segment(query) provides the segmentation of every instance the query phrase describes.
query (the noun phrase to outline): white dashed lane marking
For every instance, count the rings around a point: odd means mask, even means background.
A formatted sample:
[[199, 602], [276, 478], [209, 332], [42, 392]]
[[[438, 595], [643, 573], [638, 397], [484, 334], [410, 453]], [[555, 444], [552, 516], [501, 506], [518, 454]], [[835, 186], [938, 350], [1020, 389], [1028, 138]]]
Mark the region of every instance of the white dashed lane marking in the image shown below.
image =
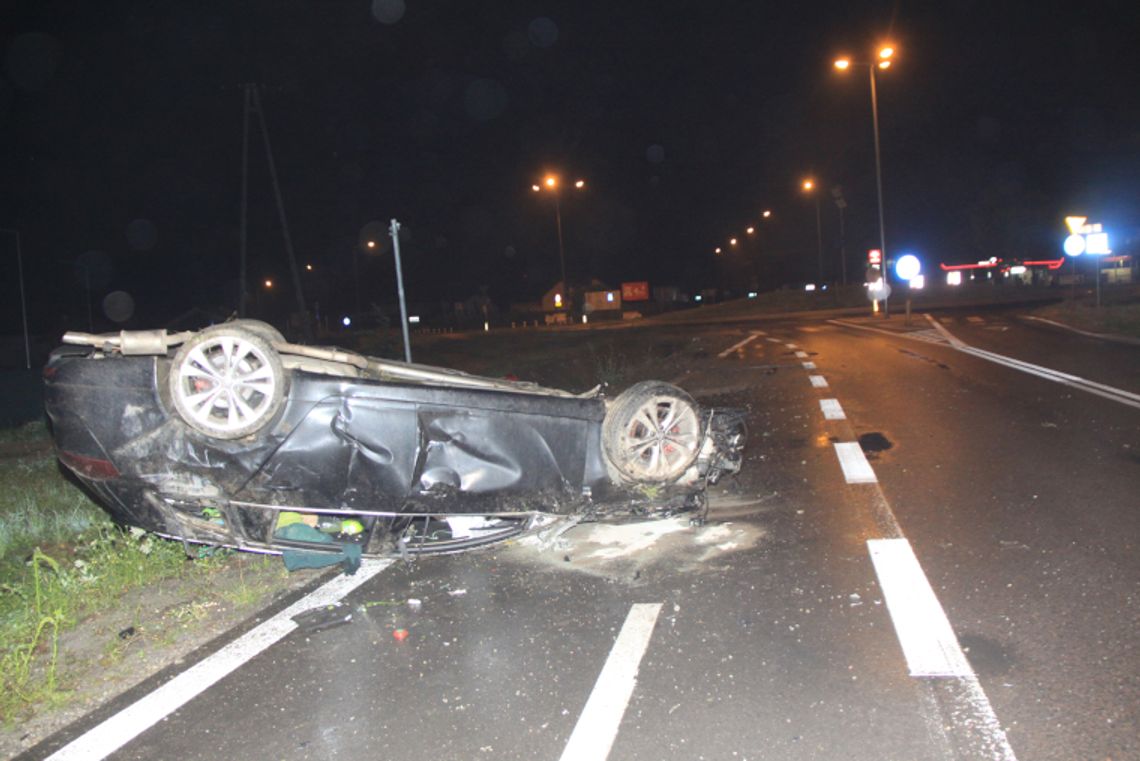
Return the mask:
[[[970, 758], [986, 758], [995, 761], [1016, 761], [1016, 756], [984, 690], [964, 655], [951, 625], [877, 481], [877, 477], [858, 442], [844, 442], [833, 445], [848, 484], [872, 484], [868, 495], [889, 538], [867, 540], [867, 547], [911, 676], [925, 679], [938, 678], [952, 685], [958, 702], [948, 714], [944, 708], [928, 720], [939, 721], [961, 738], [968, 738]], [[819, 404], [826, 420], [846, 420], [838, 399], [821, 399]], [[943, 339], [961, 349], [965, 346], [932, 320]], [[827, 386], [823, 376], [810, 375], [814, 387]], [[802, 362], [805, 369], [815, 370], [814, 362]]]
[[796, 357], [802, 359], [806, 359], [808, 356], [807, 352], [801, 351], [797, 351], [795, 354]]
[[820, 406], [826, 420], [845, 420], [846, 416], [838, 400], [836, 399], [820, 399]]
[[904, 538], [867, 540], [867, 544], [889, 612], [906, 659], [910, 674], [917, 677], [959, 677], [972, 676], [972, 672], [947, 617], [919, 563], [908, 540]]
[[809, 375], [810, 381], [813, 387], [820, 388], [824, 388], [828, 386], [826, 379], [821, 375]]
[[861, 448], [858, 442], [842, 442], [834, 444], [835, 451], [840, 463], [846, 481], [850, 484], [877, 483], [877, 477]]

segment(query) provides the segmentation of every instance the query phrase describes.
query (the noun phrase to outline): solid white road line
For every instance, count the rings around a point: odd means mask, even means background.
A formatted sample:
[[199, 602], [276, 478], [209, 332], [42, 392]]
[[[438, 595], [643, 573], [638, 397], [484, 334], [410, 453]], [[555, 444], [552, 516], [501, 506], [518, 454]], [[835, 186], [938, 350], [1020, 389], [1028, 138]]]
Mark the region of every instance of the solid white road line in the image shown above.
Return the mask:
[[838, 399], [820, 399], [820, 407], [826, 420], [842, 420], [847, 419]]
[[815, 363], [811, 361], [806, 361], [801, 364], [805, 370], [814, 370], [818, 368]]
[[828, 384], [824, 376], [820, 375], [809, 375], [809, 379], [813, 387], [820, 388], [824, 388], [828, 386]]
[[867, 544], [884, 597], [912, 676], [950, 677], [964, 677], [973, 675], [945, 613], [919, 563], [908, 540], [904, 538], [867, 540]]
[[871, 483], [877, 483], [877, 477], [861, 448], [858, 442], [834, 443], [834, 448], [846, 480], [848, 484]]
[[47, 761], [80, 759], [92, 761], [105, 758], [181, 707], [229, 674], [289, 634], [297, 625], [292, 618], [306, 611], [335, 603], [392, 564], [392, 560], [365, 560], [356, 574], [338, 576], [156, 689], [79, 737], [50, 756]]
[[945, 328], [928, 316], [932, 324], [959, 351], [1017, 370], [1048, 380], [1072, 387], [1131, 407], [1140, 408], [1140, 395], [1073, 375], [1002, 355], [969, 346], [955, 337]]
[[718, 354], [718, 358], [725, 358], [730, 354], [743, 347], [752, 341], [759, 337], [760, 333], [754, 332], [752, 334], [725, 350]]
[[[954, 348], [964, 353], [1045, 379], [1075, 388], [1124, 405], [1140, 409], [1140, 394], [1102, 384], [1083, 378], [969, 346], [954, 336], [943, 326], [928, 316], [931, 323], [941, 336]], [[914, 340], [926, 340], [917, 333], [899, 333], [837, 320], [828, 321], [846, 327], [872, 332], [887, 334], [899, 338]]]
[[639, 666], [646, 650], [662, 605], [654, 603], [633, 605], [607, 659], [575, 727], [561, 756], [561, 761], [604, 761], [608, 756], [635, 685]]
[[1127, 344], [1140, 345], [1140, 339], [1124, 336], [1091, 332], [1075, 328], [1066, 324], [1040, 317], [1029, 315], [1024, 315], [1021, 319], [1044, 323], [1067, 331], [1094, 338]]

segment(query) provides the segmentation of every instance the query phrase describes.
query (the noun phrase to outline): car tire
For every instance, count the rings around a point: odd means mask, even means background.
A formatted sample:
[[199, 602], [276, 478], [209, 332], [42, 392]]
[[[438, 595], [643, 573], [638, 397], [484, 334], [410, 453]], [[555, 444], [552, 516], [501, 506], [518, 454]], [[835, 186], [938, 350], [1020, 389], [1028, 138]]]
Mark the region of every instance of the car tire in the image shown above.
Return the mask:
[[217, 439], [239, 439], [256, 433], [270, 424], [282, 406], [288, 390], [289, 379], [278, 355], [262, 332], [248, 327], [225, 324], [203, 330], [181, 345], [174, 356], [168, 378], [168, 386], [171, 402], [182, 421], [195, 430]]
[[284, 335], [271, 324], [258, 320], [242, 318], [238, 318], [222, 323], [221, 327], [241, 328], [257, 334], [271, 344], [287, 342]]
[[700, 416], [695, 402], [687, 393], [673, 385], [659, 381], [646, 381], [634, 385], [619, 395], [608, 409], [602, 428], [603, 449], [609, 461], [623, 479], [636, 483], [660, 483], [672, 481], [683, 475], [699, 455], [703, 438]]

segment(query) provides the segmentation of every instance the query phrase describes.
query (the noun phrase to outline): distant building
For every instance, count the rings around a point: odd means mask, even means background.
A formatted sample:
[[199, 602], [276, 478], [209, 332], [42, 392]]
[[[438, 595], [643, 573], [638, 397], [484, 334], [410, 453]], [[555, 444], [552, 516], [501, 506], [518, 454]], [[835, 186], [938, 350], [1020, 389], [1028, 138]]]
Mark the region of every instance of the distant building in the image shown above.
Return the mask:
[[568, 312], [571, 307], [571, 300], [570, 295], [565, 290], [561, 281], [559, 281], [549, 290], [543, 295], [541, 303], [543, 312], [549, 313], [562, 312]]

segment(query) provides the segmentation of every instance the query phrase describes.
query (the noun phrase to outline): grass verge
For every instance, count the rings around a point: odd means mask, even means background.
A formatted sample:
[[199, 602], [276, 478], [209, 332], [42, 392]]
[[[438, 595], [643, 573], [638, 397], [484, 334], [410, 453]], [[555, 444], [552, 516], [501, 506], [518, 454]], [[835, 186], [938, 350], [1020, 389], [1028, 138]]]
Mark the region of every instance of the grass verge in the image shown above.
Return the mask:
[[163, 540], [136, 529], [127, 531], [114, 526], [105, 513], [60, 473], [44, 424], [35, 423], [0, 433], [0, 545], [0, 724], [7, 728], [47, 709], [67, 704], [94, 674], [109, 670], [132, 653], [177, 638], [182, 630], [224, 608], [243, 609], [261, 600], [272, 590], [274, 575], [284, 573], [267, 559], [219, 552], [188, 560], [180, 543]]

